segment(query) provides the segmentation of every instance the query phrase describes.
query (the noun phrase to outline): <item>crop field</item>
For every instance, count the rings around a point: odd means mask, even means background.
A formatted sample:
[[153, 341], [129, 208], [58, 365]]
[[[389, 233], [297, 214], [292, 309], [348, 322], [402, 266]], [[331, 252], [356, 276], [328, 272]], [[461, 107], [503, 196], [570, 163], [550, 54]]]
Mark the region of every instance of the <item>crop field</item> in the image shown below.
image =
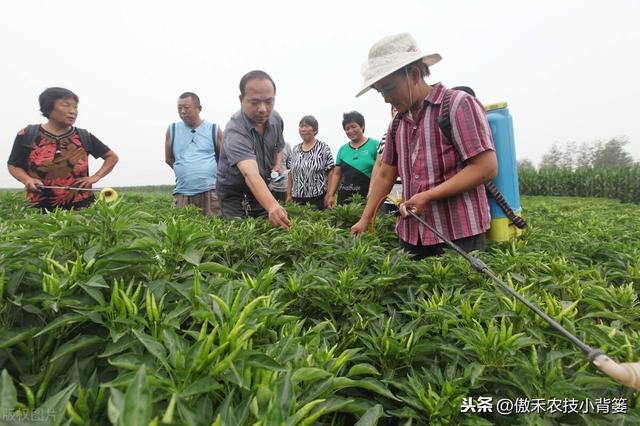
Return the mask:
[[[0, 424], [129, 425], [463, 425], [520, 424], [543, 425], [640, 425], [640, 395], [601, 374], [578, 349], [512, 297], [508, 296], [454, 253], [416, 263], [398, 250], [391, 216], [379, 219], [376, 233], [353, 238], [347, 232], [363, 209], [356, 203], [321, 213], [297, 206], [287, 207], [293, 222], [290, 231], [273, 229], [263, 220], [226, 221], [203, 217], [194, 209], [171, 210], [169, 195], [128, 193], [112, 204], [99, 203], [85, 211], [42, 214], [27, 209], [20, 193], [0, 193]], [[479, 257], [506, 282], [590, 346], [600, 348], [621, 363], [640, 361], [640, 206], [601, 198], [530, 197], [521, 200], [529, 227], [516, 241], [492, 244]], [[511, 401], [511, 412], [498, 409], [498, 401]]]
[[538, 195], [592, 197], [604, 197], [629, 202], [640, 203], [640, 165], [636, 164], [631, 166], [608, 168], [580, 168], [573, 170], [566, 168], [562, 168], [535, 170], [527, 169], [519, 170], [519, 184], [521, 193], [528, 195]]

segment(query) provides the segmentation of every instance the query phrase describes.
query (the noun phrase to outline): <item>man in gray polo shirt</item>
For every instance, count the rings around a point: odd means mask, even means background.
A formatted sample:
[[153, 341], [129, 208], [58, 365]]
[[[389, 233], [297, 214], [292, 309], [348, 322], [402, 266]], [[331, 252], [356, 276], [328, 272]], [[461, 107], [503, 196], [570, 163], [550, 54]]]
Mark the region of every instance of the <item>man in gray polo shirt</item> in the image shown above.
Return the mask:
[[222, 216], [226, 218], [251, 217], [267, 217], [273, 226], [288, 228], [290, 222], [286, 211], [272, 195], [267, 185], [272, 172], [280, 173], [282, 154], [284, 143], [282, 118], [274, 109], [276, 85], [267, 73], [256, 70], [245, 74], [240, 81], [240, 98], [241, 109], [233, 115], [225, 128], [218, 167], [217, 190], [220, 201]]

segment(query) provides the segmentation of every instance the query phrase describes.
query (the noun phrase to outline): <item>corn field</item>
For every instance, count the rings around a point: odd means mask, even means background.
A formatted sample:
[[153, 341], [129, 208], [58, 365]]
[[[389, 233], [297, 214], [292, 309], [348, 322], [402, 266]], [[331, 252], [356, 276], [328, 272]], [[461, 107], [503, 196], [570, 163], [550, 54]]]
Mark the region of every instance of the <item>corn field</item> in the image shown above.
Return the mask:
[[640, 164], [635, 166], [612, 168], [580, 168], [573, 170], [566, 168], [557, 168], [536, 170], [530, 169], [519, 170], [519, 185], [521, 193], [525, 195], [569, 196], [586, 197], [599, 197], [616, 199], [626, 202], [640, 203]]
[[[98, 203], [85, 211], [42, 214], [28, 210], [19, 194], [0, 194], [0, 421], [3, 425], [37, 412], [53, 425], [343, 425], [640, 424], [640, 396], [599, 373], [578, 350], [512, 297], [506, 295], [454, 253], [416, 263], [398, 249], [391, 216], [379, 219], [377, 233], [351, 238], [347, 228], [357, 220], [363, 207], [355, 203], [320, 212], [297, 206], [287, 207], [293, 222], [290, 231], [271, 228], [266, 221], [204, 218], [193, 208], [171, 210], [169, 196], [126, 194], [113, 204]], [[622, 363], [640, 361], [640, 308], [637, 301], [640, 276], [640, 207], [599, 199], [523, 197], [529, 228], [517, 241], [491, 244], [481, 258], [514, 288], [589, 345], [600, 348]], [[593, 403], [593, 409], [520, 411], [509, 415], [461, 409], [469, 398], [556, 400]], [[607, 401], [617, 412], [595, 410]]]

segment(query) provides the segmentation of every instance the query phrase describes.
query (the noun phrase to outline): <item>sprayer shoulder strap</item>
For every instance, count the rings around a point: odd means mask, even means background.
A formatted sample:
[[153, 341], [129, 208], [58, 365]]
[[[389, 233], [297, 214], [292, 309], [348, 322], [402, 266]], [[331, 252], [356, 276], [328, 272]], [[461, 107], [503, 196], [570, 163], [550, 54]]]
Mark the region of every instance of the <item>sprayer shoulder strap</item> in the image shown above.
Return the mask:
[[452, 140], [452, 129], [450, 108], [451, 94], [451, 90], [445, 89], [445, 92], [442, 103], [441, 113], [437, 120], [438, 125], [441, 131], [445, 137], [447, 142], [451, 144]]
[[25, 132], [23, 141], [24, 141], [23, 145], [27, 147], [31, 148], [32, 146], [36, 141], [37, 137], [39, 133], [40, 125], [38, 124], [30, 124], [25, 128]]
[[82, 145], [85, 150], [93, 150], [91, 135], [89, 131], [85, 129], [81, 128], [76, 128], [77, 133], [78, 132], [80, 139]]
[[401, 117], [399, 112], [393, 119], [391, 128], [390, 133], [387, 137], [386, 145], [390, 145], [392, 152], [392, 162], [396, 165], [398, 160], [397, 155], [396, 146], [395, 146], [397, 130], [398, 129]]
[[215, 158], [216, 162], [219, 162], [220, 154], [219, 146], [218, 145], [217, 140], [218, 132], [218, 128], [217, 124], [213, 123], [212, 124], [212, 139], [214, 147], [215, 154]]
[[[175, 138], [175, 127], [176, 129], [175, 123], [172, 123], [170, 127], [170, 142], [172, 150], [173, 153], [173, 149]], [[175, 157], [175, 154], [174, 155]]]

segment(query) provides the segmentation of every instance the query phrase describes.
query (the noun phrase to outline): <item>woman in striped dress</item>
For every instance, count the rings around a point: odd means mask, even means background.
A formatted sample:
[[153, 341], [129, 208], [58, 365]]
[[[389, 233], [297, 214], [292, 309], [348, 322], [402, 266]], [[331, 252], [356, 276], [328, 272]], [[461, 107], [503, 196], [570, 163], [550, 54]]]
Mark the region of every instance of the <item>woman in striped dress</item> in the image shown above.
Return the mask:
[[318, 122], [312, 115], [306, 115], [299, 122], [299, 133], [303, 141], [296, 145], [292, 150], [288, 167], [290, 169], [287, 196], [287, 202], [292, 201], [303, 204], [310, 204], [320, 210], [324, 209], [324, 199], [327, 189], [328, 175], [335, 165], [332, 153], [328, 145], [316, 138], [318, 131]]

